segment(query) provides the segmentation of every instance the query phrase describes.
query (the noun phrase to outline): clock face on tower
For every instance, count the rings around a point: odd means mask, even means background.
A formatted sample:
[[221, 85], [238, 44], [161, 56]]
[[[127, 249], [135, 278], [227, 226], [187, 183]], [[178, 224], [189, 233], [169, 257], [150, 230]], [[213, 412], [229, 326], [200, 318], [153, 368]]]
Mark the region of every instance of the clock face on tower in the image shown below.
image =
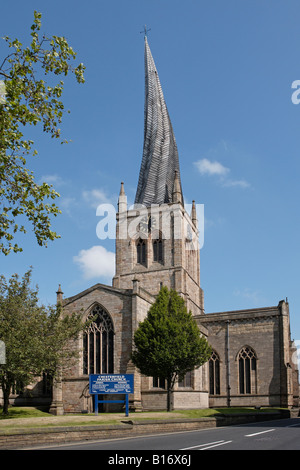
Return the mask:
[[148, 216], [150, 217], [144, 216], [141, 220], [139, 225], [140, 229], [143, 233], [149, 233], [152, 229], [156, 227], [156, 220], [154, 217]]

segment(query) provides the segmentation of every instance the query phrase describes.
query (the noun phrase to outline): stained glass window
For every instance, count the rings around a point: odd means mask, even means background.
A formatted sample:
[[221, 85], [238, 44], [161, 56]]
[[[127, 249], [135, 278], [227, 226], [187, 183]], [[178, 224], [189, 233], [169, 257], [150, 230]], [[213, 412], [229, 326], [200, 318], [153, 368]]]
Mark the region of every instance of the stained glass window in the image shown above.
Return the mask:
[[83, 374], [113, 373], [114, 366], [114, 362], [113, 358], [114, 354], [114, 333], [113, 324], [110, 316], [100, 305], [96, 305], [91, 311], [88, 316], [88, 318], [93, 318], [93, 321], [83, 335]]

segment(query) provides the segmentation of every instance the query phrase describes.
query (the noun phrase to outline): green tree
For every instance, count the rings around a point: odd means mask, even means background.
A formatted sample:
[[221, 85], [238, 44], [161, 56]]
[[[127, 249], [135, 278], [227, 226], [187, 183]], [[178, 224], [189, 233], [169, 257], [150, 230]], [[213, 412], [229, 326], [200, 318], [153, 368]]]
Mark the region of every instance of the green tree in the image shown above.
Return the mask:
[[134, 350], [132, 354], [132, 360], [141, 373], [148, 376], [155, 376], [165, 379], [167, 383], [167, 410], [170, 411], [171, 407], [171, 395], [176, 379], [182, 380], [186, 373], [204, 364], [209, 358], [211, 354], [211, 349], [207, 341], [201, 334], [195, 320], [190, 312], [188, 312], [183, 299], [175, 291], [162, 287], [155, 302], [151, 307], [145, 320], [140, 323], [134, 335]]
[[27, 233], [24, 224], [20, 225], [23, 216], [30, 223], [39, 246], [47, 246], [47, 241], [60, 238], [51, 228], [51, 216], [56, 217], [60, 212], [54, 201], [59, 195], [50, 185], [44, 182], [40, 185], [35, 181], [33, 172], [26, 168], [28, 155], [34, 156], [38, 151], [33, 148], [35, 143], [24, 135], [25, 127], [41, 124], [43, 131], [50, 134], [52, 138], [60, 139], [60, 130], [59, 126], [62, 121], [64, 106], [61, 98], [65, 82], [57, 80], [56, 76], [66, 76], [73, 72], [78, 83], [84, 83], [84, 67], [81, 62], [77, 67], [71, 67], [71, 61], [75, 59], [76, 54], [65, 38], [57, 36], [47, 37], [41, 34], [41, 14], [35, 11], [31, 32], [30, 44], [26, 47], [17, 39], [12, 40], [8, 37], [3, 38], [8, 48], [6, 57], [0, 63], [0, 224], [0, 251], [6, 255], [12, 251], [17, 252], [23, 249], [16, 243], [12, 243], [16, 233], [22, 232]]
[[69, 366], [78, 355], [76, 349], [72, 347], [72, 341], [76, 339], [85, 326], [82, 322], [80, 314], [64, 315], [60, 305], [54, 307], [39, 305], [38, 288], [31, 288], [31, 268], [24, 275], [21, 279], [15, 274], [7, 281], [4, 276], [0, 276], [0, 340], [5, 344], [5, 361], [0, 366], [0, 382], [4, 399], [3, 413], [7, 415], [10, 394], [13, 387], [20, 384], [24, 387], [32, 382], [46, 370], [51, 377], [55, 378], [63, 364]]

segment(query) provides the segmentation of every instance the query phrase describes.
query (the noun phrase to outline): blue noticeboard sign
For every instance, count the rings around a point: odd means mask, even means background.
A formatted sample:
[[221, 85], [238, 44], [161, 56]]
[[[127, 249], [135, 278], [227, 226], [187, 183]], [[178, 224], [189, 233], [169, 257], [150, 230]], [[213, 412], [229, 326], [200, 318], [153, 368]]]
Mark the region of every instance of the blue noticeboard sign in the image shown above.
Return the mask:
[[[134, 374], [91, 374], [89, 377], [89, 393], [95, 395], [95, 414], [98, 415], [98, 403], [125, 403], [126, 407], [126, 416], [128, 416], [129, 410], [129, 404], [128, 395], [134, 392]], [[125, 400], [99, 400], [97, 396], [104, 394], [126, 394]]]
[[129, 394], [133, 393], [134, 389], [134, 383], [133, 374], [91, 374], [89, 377], [89, 390], [90, 394]]

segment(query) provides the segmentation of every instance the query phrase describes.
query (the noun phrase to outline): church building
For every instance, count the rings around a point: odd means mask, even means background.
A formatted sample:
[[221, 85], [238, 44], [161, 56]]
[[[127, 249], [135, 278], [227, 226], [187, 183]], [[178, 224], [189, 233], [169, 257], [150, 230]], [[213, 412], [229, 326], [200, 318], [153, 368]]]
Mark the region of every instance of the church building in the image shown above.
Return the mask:
[[[205, 313], [203, 292], [200, 282], [200, 264], [199, 231], [195, 201], [188, 210], [183, 199], [178, 152], [173, 130], [156, 67], [145, 35], [145, 86], [144, 145], [134, 207], [127, 207], [126, 185], [121, 183], [116, 220], [115, 274], [111, 285], [97, 284], [68, 298], [64, 298], [60, 286], [57, 293], [57, 301], [62, 303], [65, 314], [82, 311], [83, 318], [95, 318], [87, 331], [82, 334], [75, 345], [81, 352], [80, 359], [65, 372], [53, 388], [50, 410], [54, 415], [87, 411], [92, 413], [94, 404], [89, 392], [89, 374], [108, 373], [134, 373], [134, 392], [130, 397], [130, 410], [153, 410], [166, 409], [166, 384], [162, 378], [142, 376], [131, 361], [134, 333], [140, 323], [146, 316], [162, 285], [175, 290], [182, 296], [197, 322], [200, 331], [207, 339], [213, 350], [210, 360], [199, 368], [189, 373], [175, 386], [172, 398], [172, 405], [174, 409], [234, 406], [298, 406], [298, 371], [295, 359], [296, 349], [290, 337], [289, 306], [286, 300], [280, 300], [276, 306], [254, 309], [216, 313]], [[120, 405], [108, 405], [110, 410], [117, 410]]]

